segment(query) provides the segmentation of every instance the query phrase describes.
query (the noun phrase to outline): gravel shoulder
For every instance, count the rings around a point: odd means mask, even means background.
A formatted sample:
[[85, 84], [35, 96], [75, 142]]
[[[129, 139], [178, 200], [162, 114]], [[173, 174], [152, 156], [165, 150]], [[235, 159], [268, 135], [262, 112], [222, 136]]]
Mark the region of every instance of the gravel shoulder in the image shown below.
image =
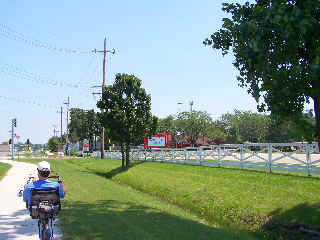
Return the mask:
[[[30, 216], [28, 211], [26, 210], [26, 206], [21, 197], [18, 197], [18, 193], [20, 189], [22, 189], [27, 180], [29, 176], [36, 176], [36, 165], [27, 163], [19, 162], [8, 160], [4, 157], [0, 157], [0, 162], [7, 163], [13, 167], [8, 171], [6, 176], [0, 181], [0, 191], [1, 195], [0, 200], [0, 240], [34, 240], [39, 239], [38, 232], [37, 220], [33, 220]], [[55, 226], [54, 232], [55, 240], [60, 240], [62, 237], [61, 231]]]

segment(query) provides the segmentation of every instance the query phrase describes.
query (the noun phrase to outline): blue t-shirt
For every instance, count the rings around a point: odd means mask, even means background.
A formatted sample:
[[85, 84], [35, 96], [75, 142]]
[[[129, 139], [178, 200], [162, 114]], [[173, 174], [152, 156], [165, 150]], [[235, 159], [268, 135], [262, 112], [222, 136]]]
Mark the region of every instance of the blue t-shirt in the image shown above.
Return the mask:
[[64, 198], [65, 194], [63, 187], [57, 182], [46, 180], [37, 180], [39, 181], [31, 182], [26, 186], [26, 187], [23, 194], [23, 198], [24, 202], [27, 202], [29, 207], [31, 205], [32, 189], [45, 190], [59, 189], [58, 190], [60, 198]]

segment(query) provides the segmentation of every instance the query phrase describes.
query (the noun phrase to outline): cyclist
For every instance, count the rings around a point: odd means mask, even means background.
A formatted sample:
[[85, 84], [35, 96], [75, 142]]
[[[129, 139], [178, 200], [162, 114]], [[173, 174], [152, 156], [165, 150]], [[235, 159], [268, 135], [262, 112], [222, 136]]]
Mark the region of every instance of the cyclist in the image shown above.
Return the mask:
[[50, 165], [49, 163], [45, 161], [40, 161], [42, 162], [39, 162], [37, 167], [38, 175], [38, 180], [34, 179], [34, 181], [26, 185], [23, 194], [23, 199], [27, 204], [27, 206], [31, 206], [32, 189], [43, 190], [50, 190], [57, 189], [59, 193], [60, 198], [64, 198], [65, 195], [67, 190], [66, 185], [61, 181], [57, 182], [51, 181], [48, 180], [51, 170]]

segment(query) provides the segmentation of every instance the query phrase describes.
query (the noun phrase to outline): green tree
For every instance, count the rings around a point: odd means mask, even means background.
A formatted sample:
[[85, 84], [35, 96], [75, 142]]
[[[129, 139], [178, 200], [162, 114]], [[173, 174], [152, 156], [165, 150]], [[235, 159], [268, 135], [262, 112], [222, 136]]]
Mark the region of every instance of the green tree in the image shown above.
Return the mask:
[[69, 137], [71, 142], [81, 141], [85, 139], [88, 139], [90, 144], [90, 148], [94, 147], [95, 148], [97, 137], [100, 137], [101, 129], [101, 128], [97, 113], [92, 110], [85, 110], [78, 108], [74, 108], [70, 109], [70, 118], [71, 120], [69, 124]]
[[157, 131], [161, 133], [169, 132], [173, 133], [176, 132], [177, 128], [176, 126], [175, 117], [173, 115], [169, 115], [168, 117], [161, 119], [159, 119], [158, 124], [158, 126]]
[[[218, 120], [209, 124], [209, 126], [207, 130], [207, 136], [210, 141], [217, 140], [215, 141], [220, 141], [224, 142], [227, 141], [227, 137], [228, 137], [226, 132], [225, 129], [222, 128], [219, 121]], [[214, 142], [211, 143], [214, 144]]]
[[61, 142], [60, 138], [55, 137], [51, 137], [48, 141], [48, 149], [52, 152], [57, 152], [61, 143]]
[[103, 89], [102, 99], [97, 104], [98, 108], [106, 110], [101, 115], [100, 119], [102, 126], [108, 126], [109, 130], [108, 133], [111, 140], [120, 144], [122, 152], [122, 167], [128, 167], [130, 163], [129, 155], [130, 145], [136, 145], [142, 143], [146, 134], [151, 134], [156, 129], [157, 119], [151, 115], [151, 96], [146, 93], [145, 89], [141, 87], [142, 81], [133, 75], [123, 74], [117, 73], [114, 84]]
[[85, 112], [83, 109], [77, 108], [71, 108], [70, 111], [70, 119], [69, 128], [70, 140], [74, 142], [82, 140], [86, 138], [86, 119]]
[[175, 116], [171, 115], [167, 116], [169, 117], [163, 118], [158, 120], [158, 127], [156, 132], [159, 133], [165, 133], [170, 132], [172, 137], [173, 143], [177, 143], [179, 137], [178, 133], [179, 134], [177, 127], [177, 122], [175, 118]]
[[233, 114], [229, 113], [225, 114], [218, 120], [216, 124], [222, 129], [226, 132], [228, 141], [234, 143], [255, 142], [265, 142], [267, 137], [270, 124], [270, 119], [269, 115], [266, 115], [257, 113], [253, 113], [250, 111], [246, 111], [234, 110]]
[[195, 144], [198, 138], [203, 136], [207, 136], [207, 131], [209, 127], [212, 120], [211, 116], [206, 112], [202, 111], [193, 111], [189, 112], [182, 112], [178, 114], [176, 122], [178, 132], [179, 131], [183, 135], [188, 138], [189, 142], [193, 145]]
[[296, 116], [302, 113], [304, 109], [304, 103], [312, 99], [314, 103], [316, 125], [314, 132], [320, 146], [320, 115], [319, 111], [320, 81], [320, 1], [312, 0], [256, 0], [255, 4], [246, 3], [242, 5], [223, 3], [223, 11], [231, 14], [232, 18], [224, 18], [222, 28], [211, 35], [212, 36], [203, 42], [215, 49], [221, 49], [223, 56], [233, 50], [235, 58], [234, 65], [240, 72], [238, 79], [240, 87], [246, 87], [248, 91], [256, 100], [260, 111], [270, 111], [274, 114], [284, 117]]
[[305, 141], [310, 142], [314, 141], [314, 136], [315, 120], [313, 116], [312, 111], [310, 111], [297, 116], [296, 115], [295, 119], [287, 118], [281, 118], [278, 116], [270, 116], [271, 119], [267, 137], [267, 141], [272, 142], [301, 142]]

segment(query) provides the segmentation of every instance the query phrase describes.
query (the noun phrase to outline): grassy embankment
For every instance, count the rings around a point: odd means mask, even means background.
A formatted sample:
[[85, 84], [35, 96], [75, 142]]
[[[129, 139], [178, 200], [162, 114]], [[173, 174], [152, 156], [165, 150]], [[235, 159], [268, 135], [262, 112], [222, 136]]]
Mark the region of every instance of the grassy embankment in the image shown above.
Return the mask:
[[7, 172], [11, 167], [11, 165], [4, 163], [0, 163], [0, 179], [5, 176], [5, 175]]
[[221, 229], [227, 229], [237, 233], [240, 238], [247, 239], [242, 232], [249, 232], [252, 236], [260, 238], [264, 236], [286, 239], [307, 239], [311, 236], [306, 234], [300, 229], [317, 230], [320, 226], [320, 178], [300, 176], [295, 174], [271, 174], [260, 171], [222, 168], [214, 168], [147, 162], [138, 163], [127, 171], [121, 171], [119, 160], [75, 159], [69, 160], [56, 160], [52, 161], [53, 166], [64, 178], [69, 187], [70, 192], [64, 203], [64, 210], [62, 214], [63, 228], [66, 239], [118, 239], [212, 239], [232, 239], [236, 237]]

